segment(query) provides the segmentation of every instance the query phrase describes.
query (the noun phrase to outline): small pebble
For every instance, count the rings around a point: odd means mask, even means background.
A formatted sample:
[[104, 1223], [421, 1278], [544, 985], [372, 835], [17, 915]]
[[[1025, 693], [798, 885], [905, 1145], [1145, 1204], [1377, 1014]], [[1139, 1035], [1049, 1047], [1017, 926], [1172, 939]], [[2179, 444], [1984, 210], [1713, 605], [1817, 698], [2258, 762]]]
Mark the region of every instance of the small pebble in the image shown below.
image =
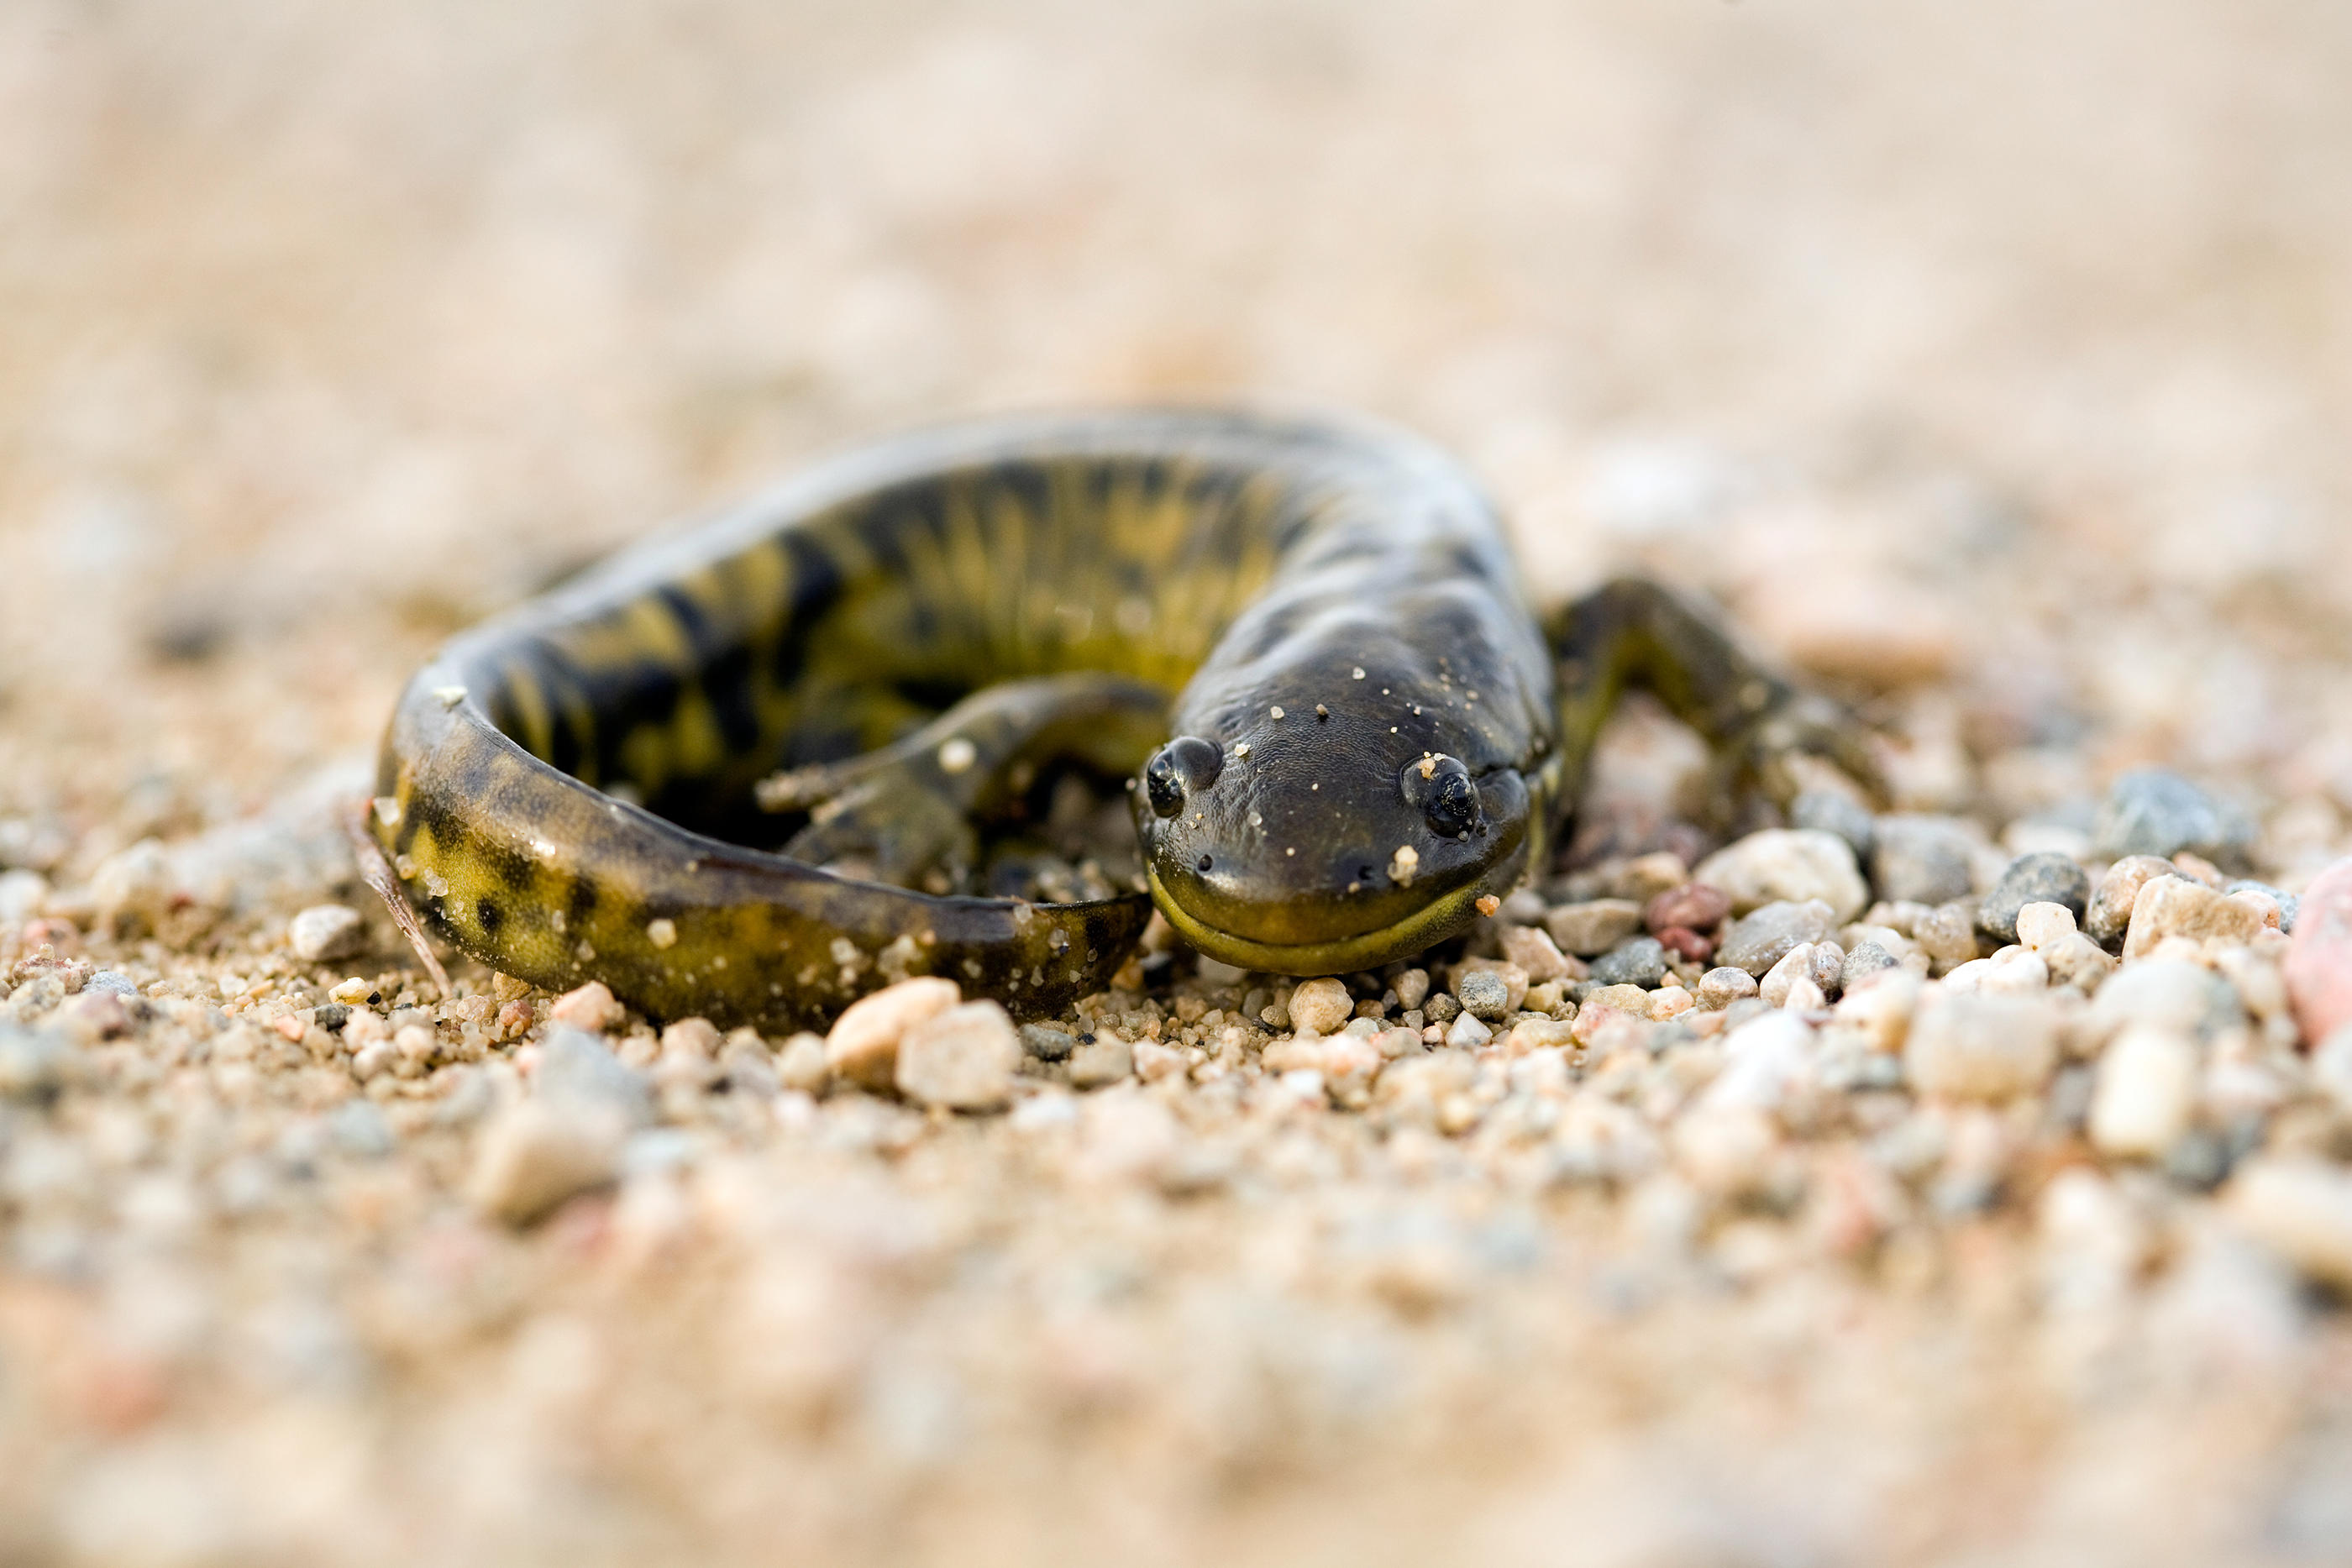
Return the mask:
[[1846, 956], [1841, 967], [1839, 981], [1839, 990], [1851, 990], [1864, 978], [1880, 971], [1897, 967], [1897, 960], [1875, 941], [1864, 941]]
[[1509, 1012], [1511, 1006], [1508, 983], [1502, 977], [1490, 971], [1470, 971], [1462, 975], [1457, 982], [1457, 996], [1464, 1011], [1475, 1019], [1489, 1022], [1498, 1020]]
[[1978, 953], [1974, 904], [1963, 900], [1938, 906], [1916, 923], [1914, 936], [1921, 951], [1928, 957], [1935, 972], [1944, 973], [1975, 958]]
[[1644, 936], [1628, 942], [1591, 963], [1591, 978], [1599, 985], [1633, 985], [1652, 988], [1664, 980], [1668, 966], [1664, 948], [1656, 938]]
[[2231, 894], [2252, 892], [2267, 894], [2279, 912], [2279, 929], [2291, 935], [2295, 928], [2300, 904], [2297, 898], [2274, 886], [2249, 879], [2238, 879], [2229, 883], [2223, 890]]
[[1977, 915], [1978, 929], [1999, 946], [2021, 940], [2018, 915], [2028, 904], [2058, 904], [2068, 913], [2070, 932], [2086, 916], [2091, 891], [2088, 874], [2068, 855], [2044, 852], [2022, 855], [2011, 862], [1979, 905]]
[[2049, 1080], [2057, 1064], [2061, 1016], [2046, 1002], [2012, 996], [1946, 993], [1925, 998], [1910, 1019], [1904, 1053], [1907, 1077], [1922, 1094], [1948, 1099], [1998, 1103], [2037, 1091]]
[[1544, 918], [1545, 930], [1562, 952], [1588, 957], [1607, 953], [1639, 931], [1643, 924], [1643, 906], [1625, 899], [1601, 899], [1558, 906], [1548, 911]]
[[1582, 967], [1570, 962], [1546, 929], [1535, 925], [1506, 925], [1500, 930], [1499, 941], [1504, 958], [1525, 971], [1533, 985], [1577, 977]]
[[2084, 933], [2111, 951], [2118, 950], [2123, 943], [2140, 889], [2152, 878], [2175, 874], [2175, 869], [2168, 860], [2150, 855], [2135, 855], [2117, 861], [2103, 877], [2093, 894], [2081, 925]]
[[1430, 991], [1430, 979], [1426, 971], [1419, 967], [1411, 967], [1400, 974], [1394, 983], [1400, 1008], [1406, 1010], [1420, 1009], [1428, 998]]
[[591, 981], [557, 998], [549, 1008], [549, 1021], [598, 1034], [618, 1027], [626, 1015], [610, 989], [602, 981]]
[[1089, 1042], [1080, 1043], [1069, 1056], [1069, 1080], [1076, 1088], [1095, 1088], [1120, 1082], [1131, 1076], [1134, 1069], [1133, 1046], [1119, 1036], [1105, 1034]]
[[[646, 1126], [654, 1118], [651, 1086], [645, 1074], [623, 1062], [602, 1036], [562, 1024], [550, 1029], [541, 1043], [539, 1061], [531, 1079], [532, 1097], [539, 1102], [600, 1106], [613, 1111], [630, 1127]], [[393, 1045], [404, 1055], [419, 1060], [431, 1054], [436, 1041], [432, 1030], [422, 1024], [405, 1024], [394, 1031]]]
[[1728, 894], [1705, 883], [1687, 883], [1654, 897], [1643, 911], [1643, 922], [1653, 934], [1661, 934], [1666, 929], [1679, 927], [1700, 933], [1711, 932], [1730, 915], [1731, 903]]
[[1718, 963], [1760, 977], [1799, 943], [1824, 941], [1833, 935], [1838, 923], [1834, 909], [1822, 901], [1767, 904], [1735, 922], [1726, 932], [1716, 955]]
[[1434, 992], [1426, 998], [1423, 1009], [1431, 1023], [1440, 1025], [1448, 1023], [1461, 1012], [1461, 1004], [1454, 995], [1444, 992]]
[[299, 912], [288, 925], [288, 940], [298, 956], [310, 963], [353, 957], [366, 946], [366, 925], [358, 912], [345, 905], [330, 904], [312, 906]]
[[2104, 857], [2150, 856], [2169, 857], [2187, 850], [2211, 860], [2226, 862], [2242, 859], [2255, 839], [2254, 824], [2242, 810], [2214, 797], [2181, 776], [2162, 768], [2138, 768], [2116, 778], [2100, 807], [2093, 830], [2095, 852]]
[[1792, 985], [1801, 978], [1810, 980], [1815, 944], [1802, 943], [1790, 949], [1762, 977], [1759, 984], [1759, 993], [1766, 1002], [1776, 1008], [1785, 1006]]
[[908, 1026], [898, 1041], [893, 1078], [898, 1092], [918, 1103], [969, 1112], [1001, 1110], [1010, 1099], [1013, 1077], [1023, 1054], [1019, 1037], [1006, 1010], [994, 1000], [979, 1000], [950, 1007]]
[[1758, 980], [1744, 969], [1728, 967], [1719, 967], [1707, 971], [1701, 978], [1696, 995], [1698, 1005], [1710, 1009], [1721, 1009], [1738, 1000], [1756, 996], [1759, 990]]
[[1466, 1010], [1455, 1019], [1445, 1034], [1445, 1043], [1455, 1049], [1474, 1049], [1486, 1043], [1492, 1038], [1492, 1030], [1475, 1014]]
[[1976, 839], [1958, 820], [1942, 816], [1897, 814], [1878, 819], [1870, 856], [1871, 878], [1879, 898], [1939, 904], [1967, 896], [1972, 889]]
[[1020, 1043], [1026, 1056], [1039, 1061], [1050, 1062], [1066, 1061], [1078, 1043], [1074, 1036], [1057, 1028], [1039, 1023], [1026, 1023], [1019, 1026]]
[[1325, 977], [1305, 980], [1295, 988], [1287, 1004], [1292, 1027], [1300, 1032], [1325, 1035], [1337, 1032], [1353, 1014], [1354, 1003], [1345, 985], [1338, 978]]
[[2047, 953], [2066, 938], [2076, 934], [2079, 912], [2059, 903], [2036, 901], [2021, 905], [2011, 921], [2011, 939], [2035, 952]]
[[2252, 943], [2265, 927], [2260, 915], [2247, 904], [2184, 877], [2153, 877], [2140, 887], [2127, 930], [2123, 956], [2127, 961], [2147, 955], [2158, 944], [2171, 936], [2238, 945]]
[[2187, 1131], [2195, 1106], [2199, 1061], [2196, 1043], [2177, 1030], [2139, 1023], [2126, 1030], [2107, 1048], [2099, 1060], [2087, 1127], [2093, 1145], [2110, 1157], [2161, 1158]]
[[893, 1084], [897, 1051], [907, 1030], [961, 1003], [961, 991], [953, 981], [939, 977], [921, 977], [905, 980], [866, 996], [845, 1009], [826, 1037], [825, 1049], [831, 1074], [876, 1092], [888, 1088]]
[[1735, 912], [1753, 911], [1767, 904], [1818, 900], [1829, 905], [1833, 922], [1851, 919], [1865, 907], [1869, 894], [1851, 845], [1832, 833], [1808, 830], [1768, 830], [1747, 836], [1707, 858], [1693, 872], [1693, 880], [1714, 885], [1727, 894]]
[[477, 1207], [489, 1217], [517, 1227], [530, 1224], [579, 1193], [610, 1183], [617, 1176], [629, 1126], [625, 1119], [606, 1106], [534, 1098], [505, 1111], [484, 1134], [467, 1190]]
[[1666, 952], [1685, 964], [1706, 964], [1713, 955], [1715, 945], [1712, 938], [1688, 927], [1668, 926], [1655, 933], [1656, 939]]

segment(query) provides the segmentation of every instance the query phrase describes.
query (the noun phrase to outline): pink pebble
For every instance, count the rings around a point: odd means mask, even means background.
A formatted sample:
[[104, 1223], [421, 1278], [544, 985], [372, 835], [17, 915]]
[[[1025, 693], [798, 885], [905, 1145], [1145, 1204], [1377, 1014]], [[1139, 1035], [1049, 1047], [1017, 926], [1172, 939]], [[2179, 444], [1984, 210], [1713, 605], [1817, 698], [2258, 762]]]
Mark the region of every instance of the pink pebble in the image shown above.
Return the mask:
[[2290, 995], [2306, 1042], [2315, 1045], [2352, 1019], [2352, 858], [2336, 862], [2311, 883], [2302, 898], [2284, 971]]

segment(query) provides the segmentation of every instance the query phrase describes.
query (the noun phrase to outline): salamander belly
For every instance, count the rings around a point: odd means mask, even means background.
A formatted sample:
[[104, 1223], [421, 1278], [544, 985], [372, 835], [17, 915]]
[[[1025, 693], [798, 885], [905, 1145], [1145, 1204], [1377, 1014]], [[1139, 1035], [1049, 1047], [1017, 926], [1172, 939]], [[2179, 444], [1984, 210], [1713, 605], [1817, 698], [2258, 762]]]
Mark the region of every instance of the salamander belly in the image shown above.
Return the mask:
[[[556, 988], [598, 977], [647, 1013], [783, 1027], [819, 1023], [866, 989], [908, 974], [940, 973], [1022, 1013], [1048, 1012], [1106, 985], [1150, 915], [1145, 892], [1069, 904], [932, 894], [834, 872], [775, 852], [757, 787], [780, 770], [830, 766], [924, 733], [977, 692], [1093, 671], [1168, 695], [1179, 731], [1213, 734], [1249, 797], [1217, 830], [1210, 868], [1160, 898], [1190, 920], [1265, 925], [1268, 904], [1290, 910], [1293, 929], [1371, 932], [1479, 879], [1388, 875], [1398, 760], [1439, 743], [1489, 776], [1538, 777], [1552, 723], [1549, 661], [1515, 589], [1492, 513], [1451, 463], [1417, 443], [1382, 431], [1200, 412], [993, 421], [905, 437], [821, 465], [739, 512], [655, 540], [450, 643], [410, 682], [383, 747], [373, 827], [408, 897], [439, 935], [499, 970]], [[1304, 748], [1263, 731], [1287, 695]], [[1064, 725], [1107, 747], [1111, 726]]]

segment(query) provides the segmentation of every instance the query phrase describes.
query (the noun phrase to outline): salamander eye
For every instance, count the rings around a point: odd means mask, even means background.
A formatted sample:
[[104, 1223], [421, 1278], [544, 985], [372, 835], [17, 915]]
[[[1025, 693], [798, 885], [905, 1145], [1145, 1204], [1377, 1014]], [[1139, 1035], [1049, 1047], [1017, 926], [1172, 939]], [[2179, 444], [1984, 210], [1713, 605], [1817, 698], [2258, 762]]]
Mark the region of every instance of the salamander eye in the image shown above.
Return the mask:
[[1448, 756], [1430, 755], [1406, 765], [1400, 776], [1400, 790], [1407, 802], [1422, 810], [1432, 831], [1444, 837], [1461, 837], [1476, 822], [1479, 810], [1477, 788], [1464, 762]]
[[1153, 755], [1143, 770], [1145, 791], [1154, 814], [1163, 818], [1172, 817], [1181, 810], [1191, 794], [1212, 786], [1222, 769], [1223, 748], [1202, 737], [1186, 736], [1174, 738]]

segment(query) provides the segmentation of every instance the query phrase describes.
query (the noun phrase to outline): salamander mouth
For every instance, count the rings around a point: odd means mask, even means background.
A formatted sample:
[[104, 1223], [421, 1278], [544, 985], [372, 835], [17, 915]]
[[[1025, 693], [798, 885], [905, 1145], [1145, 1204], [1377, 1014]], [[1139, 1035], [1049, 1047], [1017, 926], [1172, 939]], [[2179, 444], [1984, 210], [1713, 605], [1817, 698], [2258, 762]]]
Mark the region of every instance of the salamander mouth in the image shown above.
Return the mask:
[[1204, 956], [1252, 971], [1304, 976], [1322, 976], [1366, 969], [1412, 956], [1459, 933], [1478, 916], [1477, 900], [1491, 894], [1498, 896], [1517, 883], [1527, 859], [1523, 841], [1519, 852], [1506, 857], [1475, 880], [1444, 892], [1395, 922], [1363, 932], [1296, 943], [1273, 943], [1241, 936], [1219, 928], [1211, 919], [1186, 907], [1152, 864], [1146, 867], [1153, 902], [1181, 937]]

